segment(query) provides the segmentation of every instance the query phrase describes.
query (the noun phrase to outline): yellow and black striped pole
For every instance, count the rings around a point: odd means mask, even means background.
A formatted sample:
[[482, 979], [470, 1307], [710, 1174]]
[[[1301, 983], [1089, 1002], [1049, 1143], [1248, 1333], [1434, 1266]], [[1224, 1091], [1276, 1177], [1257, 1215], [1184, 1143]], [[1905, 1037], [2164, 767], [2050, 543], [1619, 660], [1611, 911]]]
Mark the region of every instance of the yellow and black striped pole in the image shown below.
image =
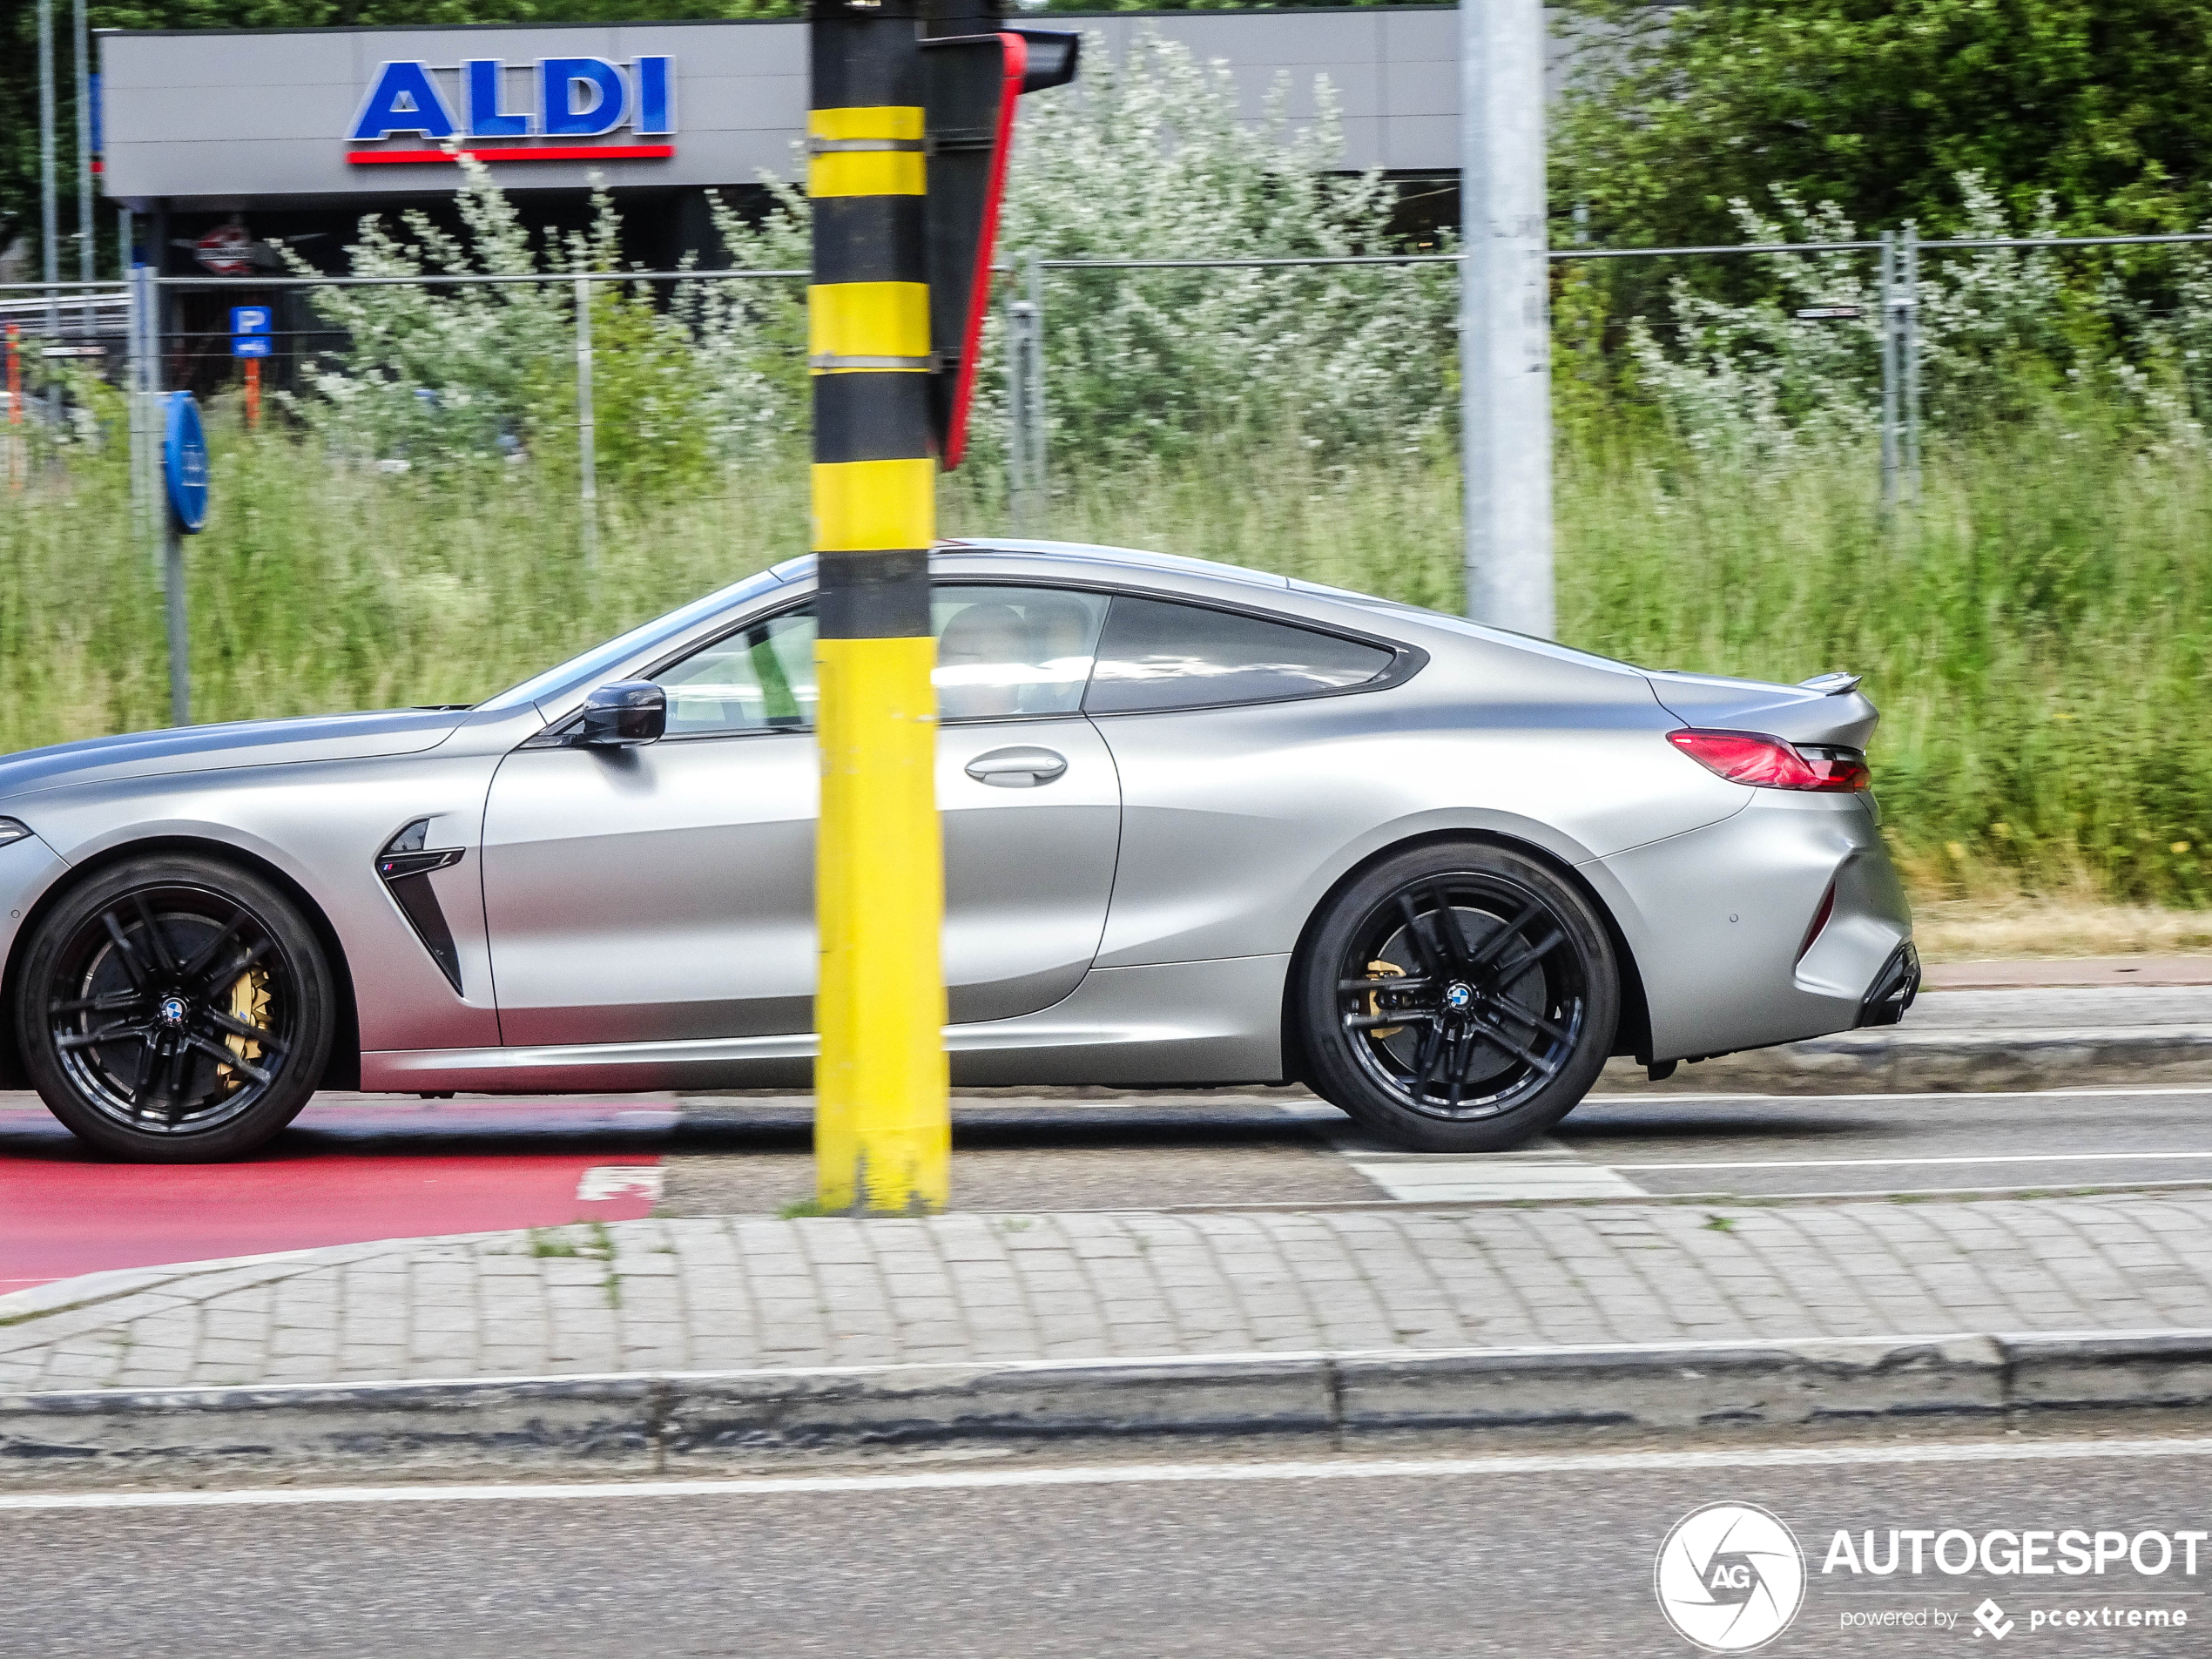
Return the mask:
[[816, 1071], [818, 1197], [825, 1210], [878, 1214], [941, 1210], [948, 1199], [949, 1130], [941, 948], [944, 874], [934, 786], [936, 722], [927, 558], [935, 533], [929, 311], [924, 221], [926, 178], [918, 0], [813, 0], [808, 183], [813, 217], [813, 281], [808, 296], [813, 421], [813, 543], [819, 565], [818, 676], [822, 788], [816, 864], [820, 959], [815, 1013], [821, 1047]]

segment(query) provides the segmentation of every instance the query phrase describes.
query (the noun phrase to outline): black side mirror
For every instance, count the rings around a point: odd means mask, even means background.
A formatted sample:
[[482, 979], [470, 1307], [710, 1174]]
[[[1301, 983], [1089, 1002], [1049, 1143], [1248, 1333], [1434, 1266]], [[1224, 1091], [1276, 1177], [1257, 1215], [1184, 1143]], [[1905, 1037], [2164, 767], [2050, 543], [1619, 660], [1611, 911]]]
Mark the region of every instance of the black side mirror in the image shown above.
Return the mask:
[[586, 746], [624, 747], [656, 742], [664, 735], [666, 723], [666, 695], [662, 686], [649, 681], [623, 681], [600, 685], [588, 695], [577, 741]]

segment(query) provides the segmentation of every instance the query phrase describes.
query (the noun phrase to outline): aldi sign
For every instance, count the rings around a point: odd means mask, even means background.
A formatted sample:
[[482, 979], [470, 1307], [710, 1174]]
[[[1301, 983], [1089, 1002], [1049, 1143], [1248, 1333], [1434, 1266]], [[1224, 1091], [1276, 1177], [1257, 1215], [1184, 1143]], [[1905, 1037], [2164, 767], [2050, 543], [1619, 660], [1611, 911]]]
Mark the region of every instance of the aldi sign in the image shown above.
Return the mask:
[[373, 78], [350, 132], [349, 163], [357, 165], [449, 163], [455, 147], [488, 162], [660, 159], [675, 154], [672, 57], [644, 55], [624, 62], [593, 57], [547, 57], [511, 68], [498, 58], [468, 59], [449, 69], [413, 60], [386, 61]]

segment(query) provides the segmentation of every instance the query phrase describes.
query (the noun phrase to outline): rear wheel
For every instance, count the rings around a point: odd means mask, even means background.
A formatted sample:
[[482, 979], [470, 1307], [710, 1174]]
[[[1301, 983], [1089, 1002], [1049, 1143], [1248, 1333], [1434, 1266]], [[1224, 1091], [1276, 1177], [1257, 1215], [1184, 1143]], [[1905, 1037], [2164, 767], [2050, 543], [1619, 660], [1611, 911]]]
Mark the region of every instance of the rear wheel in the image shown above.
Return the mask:
[[212, 1162], [245, 1155], [280, 1131], [308, 1101], [328, 1059], [334, 1027], [334, 982], [321, 948], [297, 907], [267, 881], [234, 867], [192, 856], [152, 856], [105, 870], [64, 899], [40, 923], [24, 961], [13, 1011], [27, 1071], [48, 1108], [79, 1137], [111, 1154], [138, 1162]]
[[1298, 1001], [1314, 1088], [1372, 1131], [1401, 1145], [1437, 1151], [1501, 1150], [1528, 1140], [1573, 1109], [1597, 1078], [1612, 1046], [1619, 1008], [1617, 964], [1604, 926], [1582, 894], [1537, 859], [1504, 848], [1469, 842], [1420, 847], [1386, 860], [1340, 893], [1323, 918], [1304, 965]]

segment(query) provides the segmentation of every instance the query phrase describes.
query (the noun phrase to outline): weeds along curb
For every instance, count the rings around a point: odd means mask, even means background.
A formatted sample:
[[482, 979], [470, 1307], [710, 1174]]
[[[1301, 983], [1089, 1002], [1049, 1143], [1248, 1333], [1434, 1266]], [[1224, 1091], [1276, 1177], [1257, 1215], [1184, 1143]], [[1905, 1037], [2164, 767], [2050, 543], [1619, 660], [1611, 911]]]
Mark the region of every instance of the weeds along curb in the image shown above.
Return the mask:
[[0, 1481], [16, 1487], [287, 1473], [425, 1474], [474, 1468], [669, 1473], [902, 1447], [1026, 1447], [1172, 1437], [1331, 1442], [1431, 1430], [1606, 1427], [1675, 1431], [1735, 1425], [1776, 1427], [1901, 1418], [2212, 1405], [2212, 1330], [2130, 1332], [1989, 1334], [1547, 1349], [1220, 1355], [1150, 1359], [408, 1381], [0, 1395]]

